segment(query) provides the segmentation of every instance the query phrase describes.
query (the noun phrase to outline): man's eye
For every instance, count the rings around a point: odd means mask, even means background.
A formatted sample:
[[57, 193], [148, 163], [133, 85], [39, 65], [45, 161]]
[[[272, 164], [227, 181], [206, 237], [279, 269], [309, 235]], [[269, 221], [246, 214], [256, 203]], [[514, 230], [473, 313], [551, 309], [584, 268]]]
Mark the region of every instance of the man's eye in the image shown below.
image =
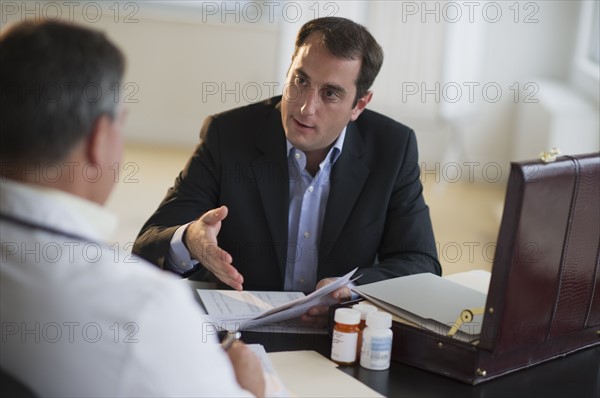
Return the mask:
[[306, 80], [302, 77], [298, 76], [296, 76], [294, 80], [294, 83], [299, 86], [306, 86], [308, 84]]
[[326, 89], [325, 91], [324, 89], [322, 95], [324, 99], [331, 102], [331, 101], [335, 101], [339, 100], [339, 92], [330, 89]]

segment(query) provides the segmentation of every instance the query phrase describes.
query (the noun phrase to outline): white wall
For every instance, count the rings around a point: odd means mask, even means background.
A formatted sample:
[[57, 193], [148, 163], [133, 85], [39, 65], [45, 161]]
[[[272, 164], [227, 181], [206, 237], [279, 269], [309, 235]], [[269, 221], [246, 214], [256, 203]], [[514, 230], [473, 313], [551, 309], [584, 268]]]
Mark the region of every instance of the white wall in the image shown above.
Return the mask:
[[[490, 24], [488, 47], [482, 80], [496, 82], [502, 87], [504, 93], [500, 101], [495, 104], [482, 101], [481, 116], [474, 119], [472, 127], [466, 131], [468, 146], [467, 153], [470, 158], [497, 160], [505, 163], [510, 160], [525, 160], [512, 158], [512, 146], [513, 132], [517, 105], [526, 111], [525, 96], [543, 88], [541, 82], [545, 79], [563, 81], [567, 79], [572, 60], [578, 17], [579, 3], [570, 1], [543, 1], [535, 3], [539, 8], [534, 17], [537, 22], [527, 23], [515, 23], [511, 18], [503, 19], [499, 24]], [[515, 91], [510, 88], [519, 83], [520, 91], [529, 83], [529, 89], [520, 93], [517, 101], [514, 96]], [[520, 20], [536, 9], [532, 8], [521, 12]], [[533, 95], [532, 100], [538, 99], [537, 93]], [[551, 148], [539, 148], [539, 152]]]
[[[523, 103], [524, 95], [540, 89], [538, 82], [549, 79], [568, 84], [578, 80], [573, 62], [581, 2], [548, 0], [535, 2], [355, 1], [316, 1], [271, 2], [257, 12], [259, 2], [205, 2], [205, 9], [188, 1], [181, 8], [167, 2], [118, 2], [102, 2], [102, 18], [95, 22], [95, 2], [78, 1], [72, 19], [106, 31], [125, 52], [129, 62], [125, 95], [138, 102], [129, 104], [131, 112], [127, 130], [127, 140], [173, 146], [192, 146], [197, 143], [199, 126], [207, 115], [280, 93], [292, 51], [294, 35], [302, 23], [311, 18], [332, 14], [351, 18], [365, 24], [383, 46], [385, 53], [384, 66], [373, 88], [375, 95], [370, 107], [416, 128], [422, 161], [430, 163], [442, 161], [498, 162], [507, 168], [513, 157], [513, 133], [518, 112], [528, 112]], [[2, 22], [34, 17], [54, 17], [53, 10], [40, 2], [2, 2]], [[461, 107], [455, 106], [444, 89], [448, 83], [463, 88]], [[475, 84], [473, 101], [463, 101], [470, 94], [466, 83]], [[64, 17], [70, 17], [64, 2], [48, 2], [62, 7]], [[422, 89], [434, 90], [440, 86], [437, 95], [430, 93], [422, 96]], [[420, 91], [412, 96], [407, 90], [416, 86]], [[495, 87], [501, 87], [502, 94], [495, 100]], [[518, 86], [521, 92], [517, 102], [513, 99]], [[481, 89], [489, 84], [487, 93]]]
[[594, 46], [598, 49], [598, 44], [600, 33], [600, 2], [592, 0], [581, 1], [578, 29], [577, 43], [575, 47], [575, 58], [572, 65], [569, 83], [579, 92], [587, 98], [597, 109], [600, 103], [600, 69], [595, 65], [589, 61], [588, 52], [589, 47]]
[[[502, 2], [373, 2], [369, 8], [372, 13], [367, 24], [386, 50], [386, 62], [375, 86], [376, 94], [372, 106], [417, 128], [422, 161], [429, 163], [448, 161], [485, 163], [496, 162], [508, 172], [508, 162], [515, 159], [513, 155], [513, 133], [518, 105], [521, 111], [528, 112], [523, 103], [527, 95], [544, 88], [540, 86], [547, 78], [566, 83], [569, 78], [577, 35], [580, 3], [573, 1]], [[419, 93], [411, 95], [405, 88], [413, 84], [418, 84]], [[460, 89], [461, 100], [457, 100], [456, 86]]]

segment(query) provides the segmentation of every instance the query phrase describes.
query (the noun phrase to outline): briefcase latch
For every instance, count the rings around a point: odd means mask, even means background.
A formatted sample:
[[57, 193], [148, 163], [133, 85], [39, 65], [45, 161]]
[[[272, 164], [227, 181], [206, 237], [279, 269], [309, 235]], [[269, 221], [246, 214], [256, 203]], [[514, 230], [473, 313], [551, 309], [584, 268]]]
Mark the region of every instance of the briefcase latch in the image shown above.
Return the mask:
[[447, 334], [448, 337], [453, 337], [461, 327], [463, 323], [468, 323], [472, 322], [475, 315], [480, 315], [484, 313], [485, 307], [478, 307], [480, 308], [465, 309], [461, 313]]
[[539, 155], [540, 161], [541, 159], [544, 163], [548, 163], [553, 162], [556, 160], [557, 156], [561, 154], [560, 149], [556, 147], [554, 147], [548, 152], [541, 152]]

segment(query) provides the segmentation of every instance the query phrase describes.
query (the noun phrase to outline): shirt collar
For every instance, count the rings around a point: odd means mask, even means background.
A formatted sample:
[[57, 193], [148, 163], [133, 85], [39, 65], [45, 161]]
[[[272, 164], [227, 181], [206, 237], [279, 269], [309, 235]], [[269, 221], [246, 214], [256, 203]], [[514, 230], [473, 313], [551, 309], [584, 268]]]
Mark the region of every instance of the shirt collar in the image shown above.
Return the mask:
[[118, 219], [115, 214], [102, 206], [96, 203], [62, 191], [51, 189], [46, 189], [48, 195], [53, 196], [59, 201], [73, 209], [87, 219], [96, 229], [103, 240], [108, 241], [115, 232], [118, 224]]
[[[50, 203], [54, 202], [85, 220], [88, 222], [95, 232], [92, 238], [102, 240], [107, 242], [117, 229], [118, 219], [116, 215], [102, 206], [96, 203], [66, 192], [37, 185], [17, 182], [6, 179], [1, 182], [2, 188], [16, 193], [18, 197], [27, 198], [27, 200], [32, 200], [38, 203], [46, 198]], [[34, 198], [38, 197], [40, 201]], [[72, 231], [76, 233], [80, 231]]]

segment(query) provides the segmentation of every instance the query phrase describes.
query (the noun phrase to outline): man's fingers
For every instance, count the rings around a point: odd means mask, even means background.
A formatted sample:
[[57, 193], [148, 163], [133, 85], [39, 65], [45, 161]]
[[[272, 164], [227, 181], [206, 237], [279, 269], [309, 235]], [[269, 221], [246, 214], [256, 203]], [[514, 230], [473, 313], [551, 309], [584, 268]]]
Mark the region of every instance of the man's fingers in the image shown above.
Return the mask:
[[337, 300], [347, 299], [351, 297], [351, 290], [347, 287], [341, 287], [331, 293], [331, 297]]
[[237, 283], [242, 284], [244, 280], [243, 276], [238, 272], [236, 268], [228, 264], [226, 266], [225, 264], [221, 266], [224, 271], [223, 279], [228, 279], [232, 281]]
[[214, 225], [223, 220], [227, 217], [228, 213], [228, 208], [225, 206], [221, 206], [221, 207], [211, 210], [202, 215], [199, 220], [204, 223], [208, 225]]
[[337, 279], [335, 278], [324, 278], [317, 283], [316, 288], [317, 290], [326, 285], [332, 283]]
[[231, 274], [221, 275], [217, 275], [217, 276], [221, 281], [234, 289], [239, 291], [243, 290], [243, 278], [241, 274], [234, 269], [232, 277]]
[[218, 251], [209, 254], [203, 259], [203, 263], [210, 271], [214, 273], [221, 278], [222, 277], [229, 277], [235, 279], [240, 279], [240, 277], [243, 282], [243, 279], [237, 270], [232, 264], [232, 258], [230, 254], [220, 248]]
[[194, 248], [193, 253], [195, 258], [197, 259], [222, 282], [237, 290], [243, 290], [242, 285], [244, 281], [243, 277], [232, 264], [233, 260], [232, 256], [226, 251], [219, 247], [217, 241], [217, 236], [220, 229], [220, 222], [226, 218], [228, 214], [228, 209], [225, 205], [218, 208], [210, 210], [200, 217], [198, 221], [193, 223], [190, 227], [195, 227], [187, 237], [194, 240], [187, 246]]
[[311, 307], [308, 312], [309, 315], [314, 316], [327, 315], [329, 310], [329, 307], [327, 306], [314, 306], [316, 307]]
[[231, 264], [233, 260], [232, 256], [226, 251], [222, 249], [219, 248], [219, 256], [220, 260], [226, 263]]
[[206, 244], [202, 244], [202, 249], [203, 255], [199, 260], [204, 264], [212, 264], [216, 265], [222, 262], [227, 264], [231, 264], [233, 260], [232, 256], [227, 252], [219, 247], [215, 244], [208, 244], [204, 243]]
[[215, 276], [222, 282], [236, 290], [240, 291], [243, 290], [243, 278], [241, 274], [237, 273], [237, 277], [232, 278], [227, 275], [220, 275], [215, 273]]
[[232, 288], [237, 291], [243, 291], [243, 285], [237, 282], [231, 281], [227, 282], [223, 282], [225, 283]]
[[219, 280], [231, 287], [237, 290], [243, 290], [242, 286], [244, 279], [242, 275], [237, 271], [237, 269], [230, 264], [213, 258], [213, 261], [208, 262], [205, 265]]
[[[319, 315], [314, 315], [310, 313], [314, 310], [312, 308], [310, 311], [302, 315], [300, 318], [301, 323], [305, 326], [310, 327], [315, 327], [320, 328], [326, 326], [328, 323], [329, 318], [328, 317], [328, 310], [323, 313], [319, 313]], [[312, 307], [315, 308], [317, 307]]]

